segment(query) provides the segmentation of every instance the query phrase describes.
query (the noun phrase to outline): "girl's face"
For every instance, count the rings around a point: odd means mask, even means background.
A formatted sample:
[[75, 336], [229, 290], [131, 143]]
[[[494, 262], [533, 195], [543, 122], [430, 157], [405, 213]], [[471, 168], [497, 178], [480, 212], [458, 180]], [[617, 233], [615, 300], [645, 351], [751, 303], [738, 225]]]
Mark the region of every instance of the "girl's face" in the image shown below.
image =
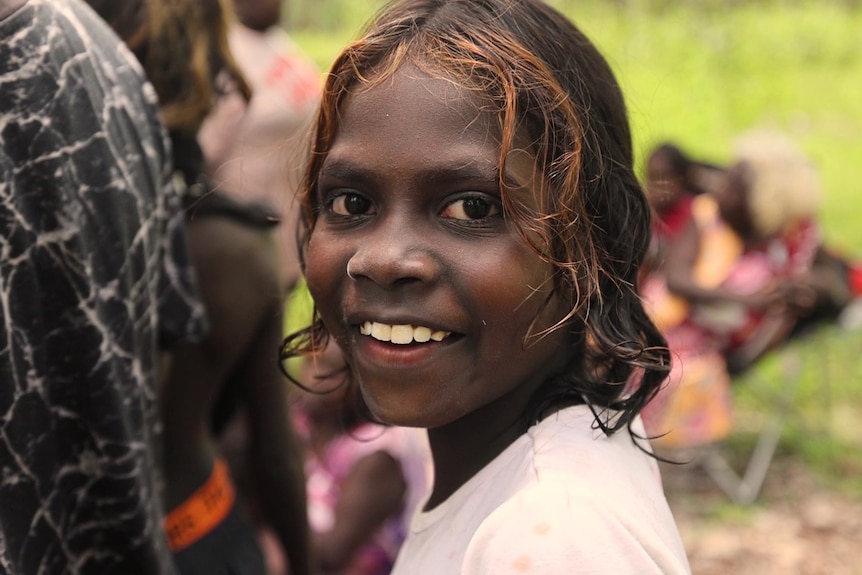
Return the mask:
[[[344, 350], [371, 411], [386, 423], [433, 428], [446, 425], [480, 409], [485, 417], [517, 419], [535, 388], [551, 373], [559, 372], [571, 356], [563, 328], [525, 348], [524, 339], [538, 313], [535, 333], [564, 317], [557, 297], [542, 310], [551, 289], [551, 268], [526, 247], [502, 216], [499, 180], [499, 132], [497, 115], [479, 110], [479, 101], [451, 82], [430, 77], [412, 67], [404, 67], [386, 82], [354, 93], [344, 104], [332, 147], [320, 170], [316, 201], [321, 208], [307, 247], [307, 281], [325, 325]], [[506, 176], [519, 200], [533, 206], [533, 157], [524, 151], [511, 153]]]

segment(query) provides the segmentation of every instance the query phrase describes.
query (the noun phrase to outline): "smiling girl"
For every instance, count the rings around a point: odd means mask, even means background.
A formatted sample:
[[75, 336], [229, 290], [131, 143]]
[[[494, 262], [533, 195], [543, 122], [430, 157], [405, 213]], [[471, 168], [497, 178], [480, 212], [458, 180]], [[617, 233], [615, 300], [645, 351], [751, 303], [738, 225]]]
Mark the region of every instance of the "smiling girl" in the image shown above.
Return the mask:
[[631, 140], [622, 94], [605, 60], [579, 30], [552, 8], [537, 0], [410, 0], [391, 3], [334, 64], [326, 81], [303, 198], [305, 274], [318, 311], [314, 326], [286, 340], [283, 356], [319, 352], [331, 336], [340, 345], [371, 412], [384, 423], [427, 428], [434, 459], [434, 485], [398, 558], [394, 573], [687, 573], [688, 563], [638, 414], [660, 386], [670, 367], [666, 344], [641, 307], [634, 282], [651, 234], [649, 208], [632, 168]]

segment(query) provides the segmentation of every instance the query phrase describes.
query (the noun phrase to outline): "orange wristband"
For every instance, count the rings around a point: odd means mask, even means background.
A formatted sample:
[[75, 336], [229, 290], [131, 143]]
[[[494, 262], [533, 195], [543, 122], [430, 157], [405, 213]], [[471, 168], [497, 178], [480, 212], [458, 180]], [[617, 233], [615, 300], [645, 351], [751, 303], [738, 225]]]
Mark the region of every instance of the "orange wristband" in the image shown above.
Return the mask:
[[235, 491], [229, 476], [227, 466], [223, 460], [217, 459], [214, 464], [213, 470], [207, 481], [182, 503], [167, 514], [164, 523], [170, 549], [175, 552], [182, 550], [200, 539], [215, 528], [226, 518], [234, 503]]

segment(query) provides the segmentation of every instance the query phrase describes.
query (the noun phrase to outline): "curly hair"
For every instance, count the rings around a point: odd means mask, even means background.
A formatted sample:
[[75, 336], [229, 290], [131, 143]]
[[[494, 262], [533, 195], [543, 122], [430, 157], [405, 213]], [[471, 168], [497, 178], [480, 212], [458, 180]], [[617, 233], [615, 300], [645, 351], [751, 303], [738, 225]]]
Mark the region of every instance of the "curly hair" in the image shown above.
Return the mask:
[[[567, 372], [542, 385], [530, 411], [537, 416], [561, 402], [584, 401], [595, 409], [609, 408], [620, 412], [612, 421], [596, 419], [606, 433], [612, 433], [629, 423], [661, 385], [669, 369], [669, 354], [664, 340], [643, 309], [636, 287], [638, 271], [650, 238], [650, 209], [633, 169], [632, 143], [624, 100], [613, 73], [593, 44], [564, 16], [539, 0], [402, 0], [386, 5], [359, 39], [345, 48], [332, 66], [326, 82], [313, 139], [313, 149], [301, 195], [302, 215], [301, 246], [307, 245], [320, 208], [315, 199], [318, 174], [332, 144], [346, 97], [359, 87], [384, 81], [406, 63], [467, 89], [498, 115], [502, 141], [499, 153], [499, 172], [503, 175], [517, 135], [527, 134], [536, 172], [545, 175], [535, 191], [537, 209], [515, 199], [501, 175], [500, 182], [504, 214], [528, 246], [554, 269], [554, 292], [566, 302], [569, 311], [564, 319], [544, 332], [527, 334], [526, 345], [553, 329], [567, 329], [580, 335]], [[313, 326], [284, 340], [282, 358], [319, 349], [329, 336], [318, 315]]]

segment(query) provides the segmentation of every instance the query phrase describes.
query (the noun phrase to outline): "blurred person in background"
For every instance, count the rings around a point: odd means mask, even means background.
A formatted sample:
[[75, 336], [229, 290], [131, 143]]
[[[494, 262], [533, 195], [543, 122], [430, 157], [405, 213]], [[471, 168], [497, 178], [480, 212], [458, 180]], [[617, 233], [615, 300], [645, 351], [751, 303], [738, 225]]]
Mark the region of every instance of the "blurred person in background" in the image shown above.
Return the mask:
[[[321, 73], [281, 26], [283, 0], [234, 0], [234, 17], [229, 20], [227, 38], [236, 64], [251, 88], [251, 99], [247, 98], [228, 74], [218, 78], [221, 94], [199, 131], [198, 140], [204, 153], [206, 170], [213, 182], [223, 193], [241, 201], [251, 201], [267, 206], [281, 223], [275, 230], [282, 283], [286, 295], [300, 276], [296, 230], [298, 215], [295, 197], [309, 147], [307, 135], [318, 103], [321, 86]], [[245, 447], [249, 433], [248, 413], [242, 409], [226, 423], [220, 442], [221, 451], [225, 454], [245, 498], [253, 508], [258, 508], [253, 482], [248, 480]], [[276, 561], [270, 567], [271, 572], [280, 573], [283, 568], [279, 559], [282, 555], [274, 544], [271, 529], [262, 529], [261, 534], [268, 561]]]
[[[654, 239], [660, 244], [672, 243], [677, 240], [690, 221], [692, 213], [692, 204], [696, 196], [716, 188], [723, 178], [724, 170], [716, 165], [691, 158], [678, 146], [669, 142], [664, 142], [655, 146], [649, 153], [646, 165], [645, 187], [650, 204], [656, 215], [653, 222]], [[664, 251], [659, 244], [653, 251], [662, 254]]]
[[[693, 159], [678, 146], [669, 142], [663, 142], [652, 148], [647, 158], [644, 185], [649, 203], [654, 212], [652, 224], [652, 238], [640, 278], [640, 289], [648, 302], [668, 299], [664, 265], [668, 250], [683, 236], [683, 231], [689, 227], [693, 215], [692, 210], [695, 198], [706, 191], [713, 190], [723, 181], [725, 171], [718, 166]], [[680, 305], [667, 305], [652, 308], [652, 319], [660, 327], [679, 321], [686, 308]]]
[[57, 574], [158, 575], [175, 573], [164, 532], [159, 459], [162, 427], [157, 399], [163, 353], [200, 337], [206, 326], [186, 251], [182, 206], [172, 183], [170, 143], [160, 119], [156, 96], [134, 57], [108, 27], [80, 0], [0, 0], [0, 294], [0, 572], [19, 575]]
[[736, 366], [743, 368], [784, 339], [798, 322], [824, 307], [846, 298], [834, 276], [821, 266], [822, 234], [817, 218], [820, 196], [819, 178], [815, 167], [786, 136], [773, 132], [752, 131], [739, 138], [734, 159], [722, 184], [693, 207], [694, 217], [668, 254], [666, 265], [668, 286], [671, 292], [684, 299], [690, 306], [687, 322], [694, 326]]
[[296, 282], [300, 274], [296, 238], [297, 207], [295, 197], [309, 147], [308, 134], [320, 95], [320, 71], [303, 53], [279, 24], [282, 8], [282, 0], [235, 0], [235, 8], [238, 21], [231, 21], [227, 37], [236, 62], [253, 90], [251, 100], [246, 100], [229, 78], [222, 78], [225, 93], [204, 123], [199, 135], [209, 172], [215, 183], [235, 197], [268, 203], [282, 219], [278, 235], [284, 282], [288, 289]]
[[786, 136], [768, 131], [754, 131], [744, 134], [738, 142], [734, 160], [714, 192], [696, 197], [692, 203], [692, 217], [676, 241], [668, 246], [664, 267], [667, 293], [645, 293], [651, 313], [656, 316], [676, 360], [667, 384], [644, 411], [649, 434], [672, 432], [653, 441], [657, 444], [700, 443], [724, 437], [730, 430], [729, 376], [746, 368], [787, 339], [801, 325], [816, 318], [834, 316], [849, 299], [848, 286], [825, 253], [816, 214], [820, 192], [817, 170]]
[[694, 186], [690, 176], [693, 162], [678, 146], [665, 142], [656, 146], [650, 151], [646, 165], [646, 178], [645, 187], [648, 199], [657, 216], [653, 223], [654, 239], [665, 241], [674, 241], [691, 217], [691, 206], [694, 199], [701, 191]]
[[282, 314], [285, 286], [273, 230], [278, 218], [265, 207], [233, 199], [209, 181], [197, 137], [200, 126], [221, 95], [219, 82], [228, 80], [244, 98], [251, 94], [231, 55], [225, 34], [230, 5], [216, 0], [137, 0], [120, 4], [109, 0], [88, 0], [126, 39], [156, 88], [172, 145], [176, 181], [184, 189], [190, 249], [212, 330], [201, 343], [178, 348], [162, 388], [161, 403], [165, 426], [164, 445], [166, 532], [181, 574], [265, 574], [266, 567], [254, 524], [241, 501], [226, 461], [219, 453], [218, 440], [226, 424], [241, 407], [247, 412], [249, 481], [257, 498], [255, 510], [276, 535], [294, 575], [309, 573], [309, 544], [301, 454], [287, 414], [287, 386], [276, 363], [282, 332]]

